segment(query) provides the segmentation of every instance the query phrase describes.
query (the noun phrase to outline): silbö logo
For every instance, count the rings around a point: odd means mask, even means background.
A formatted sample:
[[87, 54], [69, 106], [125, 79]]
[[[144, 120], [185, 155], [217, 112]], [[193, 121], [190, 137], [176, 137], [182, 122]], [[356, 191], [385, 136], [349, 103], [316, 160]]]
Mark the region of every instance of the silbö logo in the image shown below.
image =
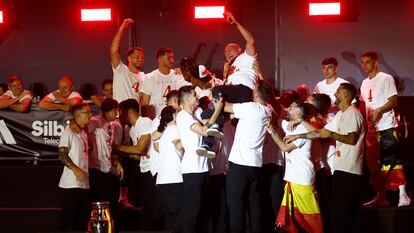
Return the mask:
[[[64, 131], [65, 127], [64, 125], [58, 124], [58, 121], [48, 120], [41, 121], [37, 120], [32, 123], [32, 128], [33, 130], [31, 132], [33, 136], [37, 136], [38, 137], [42, 136], [44, 140], [44, 143], [49, 144], [59, 144], [60, 139], [52, 138], [55, 137], [60, 137]], [[68, 125], [70, 121], [68, 119], [65, 124]]]

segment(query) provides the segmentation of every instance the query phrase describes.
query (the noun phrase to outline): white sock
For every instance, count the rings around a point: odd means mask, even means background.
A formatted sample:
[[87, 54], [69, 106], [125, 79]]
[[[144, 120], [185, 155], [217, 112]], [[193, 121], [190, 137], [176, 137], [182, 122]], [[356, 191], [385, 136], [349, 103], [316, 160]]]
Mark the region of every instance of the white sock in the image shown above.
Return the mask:
[[399, 195], [402, 196], [406, 196], [407, 195], [405, 185], [400, 185], [399, 188]]

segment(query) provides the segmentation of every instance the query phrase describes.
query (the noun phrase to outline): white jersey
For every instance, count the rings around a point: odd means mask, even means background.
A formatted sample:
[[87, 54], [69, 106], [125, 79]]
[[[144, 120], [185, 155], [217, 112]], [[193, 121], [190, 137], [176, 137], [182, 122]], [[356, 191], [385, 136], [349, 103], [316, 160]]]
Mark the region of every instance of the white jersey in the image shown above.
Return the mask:
[[174, 140], [179, 139], [178, 129], [176, 125], [172, 125], [166, 127], [159, 141], [159, 145], [160, 167], [157, 177], [156, 184], [161, 184], [182, 183], [183, 181], [181, 169], [181, 159], [182, 155], [181, 152], [177, 151], [173, 142]]
[[80, 133], [74, 133], [68, 126], [62, 134], [60, 138], [59, 148], [63, 147], [67, 147], [69, 150], [69, 157], [75, 165], [81, 169], [86, 175], [87, 179], [82, 182], [77, 180], [74, 174], [71, 169], [66, 166], [64, 166], [63, 172], [60, 179], [59, 187], [67, 189], [68, 188], [74, 188], [89, 189], [88, 168], [88, 142], [87, 133], [83, 131]]
[[89, 168], [94, 168], [106, 173], [110, 172], [112, 165], [111, 155], [112, 153], [112, 145], [119, 145], [122, 139], [122, 128], [118, 121], [114, 121], [110, 122], [106, 121], [102, 115], [92, 117], [88, 125], [88, 136], [90, 140], [91, 144], [91, 150], [89, 156]]
[[240, 84], [248, 87], [253, 90], [255, 87], [258, 78], [256, 73], [254, 69], [253, 68], [254, 61], [256, 60], [256, 55], [254, 56], [250, 56], [245, 52], [236, 57], [234, 61], [229, 69], [229, 71], [227, 79], [226, 84], [236, 85], [240, 85]]
[[145, 74], [142, 72], [134, 73], [130, 71], [128, 67], [124, 63], [120, 62], [116, 68], [112, 67], [113, 73], [113, 99], [117, 100], [118, 102], [122, 102], [123, 100], [130, 99], [136, 99], [139, 103], [139, 89], [142, 82]]
[[[0, 97], [8, 97], [12, 99], [16, 98], [19, 96], [14, 96], [14, 94], [9, 90], [8, 90]], [[32, 98], [32, 95], [30, 91], [28, 91], [28, 94], [24, 95], [23, 98], [22, 98], [17, 102], [20, 103], [24, 100], [27, 99], [29, 99], [31, 102]]]
[[198, 98], [201, 98], [206, 96], [209, 97], [211, 96], [213, 87], [215, 86], [222, 85], [222, 80], [218, 79], [213, 77], [210, 81], [212, 87], [207, 89], [203, 89], [198, 86], [195, 87], [195, 91], [197, 95]]
[[331, 106], [328, 111], [329, 122], [332, 119], [339, 110], [335, 105], [336, 98], [334, 94], [335, 94], [341, 83], [349, 83], [348, 81], [343, 79], [339, 77], [337, 77], [335, 81], [333, 83], [329, 84], [327, 83], [325, 79], [317, 83], [316, 87], [315, 85], [314, 93], [321, 94], [326, 94], [330, 97], [331, 101]]
[[271, 118], [271, 110], [266, 106], [253, 102], [246, 102], [248, 103], [233, 104], [233, 110], [235, 118], [239, 119], [236, 129], [234, 142], [230, 153], [229, 160], [234, 163], [240, 165], [258, 167], [262, 167], [263, 158], [262, 154], [263, 150], [263, 145], [266, 132], [266, 124], [269, 118]]
[[364, 136], [365, 134], [363, 118], [360, 112], [359, 112], [355, 107], [351, 106], [343, 112], [339, 111], [333, 120], [324, 127], [330, 131], [335, 132], [342, 135], [346, 135], [353, 132], [357, 133], [357, 137], [358, 139], [355, 145], [346, 144], [339, 141], [336, 142], [336, 153], [334, 157], [334, 171], [338, 170], [358, 175], [362, 175], [363, 162], [364, 140]]
[[201, 146], [202, 136], [196, 133], [191, 130], [191, 126], [196, 123], [200, 122], [200, 121], [195, 114], [191, 114], [184, 110], [181, 110], [176, 117], [176, 121], [178, 129], [181, 142], [184, 148], [184, 153], [182, 161], [182, 174], [195, 173], [202, 173], [208, 171], [207, 157], [198, 156], [196, 153], [196, 149]]
[[[151, 142], [148, 153], [152, 160], [150, 170], [152, 175], [154, 176], [159, 170], [160, 164], [159, 154], [155, 149], [153, 144], [159, 142], [159, 139], [155, 141], [151, 141]], [[157, 129], [160, 123], [160, 116], [156, 116], [152, 121], [152, 125], [151, 134], [158, 130]]]
[[[296, 148], [289, 152], [285, 152], [286, 163], [285, 164], [285, 173], [284, 180], [294, 183], [304, 185], [309, 185], [314, 183], [315, 176], [314, 165], [311, 156], [311, 140], [300, 138], [292, 142], [298, 148]], [[298, 125], [291, 131], [287, 130], [288, 121], [284, 120], [282, 122], [282, 128], [287, 136], [291, 135], [307, 133], [309, 131], [302, 123]]]
[[185, 81], [182, 75], [177, 75], [174, 70], [171, 69], [168, 75], [163, 74], [157, 69], [150, 73], [146, 74], [144, 79], [140, 87], [140, 92], [141, 92], [150, 96], [150, 100], [149, 104], [155, 107], [156, 115], [160, 115], [161, 111], [166, 105], [166, 95], [172, 90], [178, 90], [181, 86], [191, 85], [191, 83]]
[[369, 118], [370, 112], [383, 106], [387, 103], [389, 98], [398, 94], [396, 87], [395, 82], [392, 76], [382, 72], [378, 72], [374, 78], [370, 79], [369, 77], [364, 80], [361, 85], [361, 91], [360, 100], [363, 100], [365, 103], [366, 114], [368, 126], [369, 131], [381, 131], [389, 129], [398, 127], [398, 123], [393, 110], [383, 113], [381, 118], [375, 122], [372, 122]]
[[[151, 137], [152, 129], [152, 122], [150, 118], [140, 116], [137, 120], [135, 124], [131, 127], [130, 132], [130, 136], [133, 142], [133, 145], [136, 146], [141, 136], [146, 135], [150, 135]], [[150, 171], [152, 159], [151, 156], [141, 156], [140, 163], [140, 169], [141, 173], [144, 173]]]
[[[50, 92], [52, 93], [49, 93], [46, 97], [52, 102], [56, 104], [62, 104], [64, 103], [60, 101], [56, 99], [56, 98], [53, 93], [54, 93], [54, 92]], [[66, 99], [79, 98], [82, 100], [82, 99], [81, 95], [77, 92], [76, 91], [72, 91], [70, 95], [67, 97], [66, 98]], [[56, 90], [55, 92], [58, 92], [60, 91]]]

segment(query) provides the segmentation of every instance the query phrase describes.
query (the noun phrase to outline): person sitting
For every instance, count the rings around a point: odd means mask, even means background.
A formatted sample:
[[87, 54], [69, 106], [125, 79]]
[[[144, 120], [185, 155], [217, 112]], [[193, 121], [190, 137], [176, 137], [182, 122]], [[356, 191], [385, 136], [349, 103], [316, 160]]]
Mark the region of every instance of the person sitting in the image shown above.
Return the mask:
[[46, 110], [57, 110], [64, 111], [68, 112], [73, 106], [82, 102], [83, 101], [81, 95], [77, 92], [73, 90], [73, 79], [68, 76], [62, 76], [59, 80], [58, 86], [58, 90], [50, 93], [42, 99], [39, 103], [39, 108]]
[[17, 75], [13, 75], [9, 77], [8, 82], [8, 86], [9, 90], [5, 91], [0, 97], [0, 109], [10, 109], [19, 112], [26, 112], [29, 108], [32, 100], [32, 96], [31, 92], [27, 90], [23, 90], [23, 86], [22, 79]]

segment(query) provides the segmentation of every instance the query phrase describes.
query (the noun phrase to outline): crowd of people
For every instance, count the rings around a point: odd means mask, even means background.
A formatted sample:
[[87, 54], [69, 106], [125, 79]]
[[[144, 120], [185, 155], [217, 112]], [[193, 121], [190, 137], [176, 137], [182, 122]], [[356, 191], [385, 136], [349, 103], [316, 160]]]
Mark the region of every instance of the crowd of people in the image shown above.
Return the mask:
[[[119, 207], [131, 208], [128, 198], [128, 180], [131, 175], [131, 166], [139, 162], [140, 174], [140, 198], [142, 202], [144, 229], [149, 230], [167, 230], [173, 232], [274, 232], [279, 229], [288, 232], [354, 232], [359, 209], [389, 206], [385, 194], [386, 190], [399, 191], [398, 207], [410, 205], [412, 201], [406, 192], [404, 170], [398, 153], [397, 122], [394, 110], [397, 105], [397, 91], [393, 77], [378, 70], [378, 55], [374, 52], [367, 52], [361, 55], [361, 64], [368, 77], [362, 83], [358, 100], [356, 87], [337, 75], [339, 66], [335, 57], [327, 57], [321, 62], [324, 79], [316, 84], [312, 95], [307, 84], [300, 84], [296, 91], [287, 92], [278, 97], [274, 97], [274, 89], [266, 80], [257, 58], [254, 36], [236, 20], [230, 12], [225, 13], [226, 20], [236, 27], [246, 41], [244, 50], [239, 44], [229, 43], [224, 48], [225, 63], [222, 80], [215, 77], [202, 65], [198, 64], [190, 57], [183, 58], [178, 69], [174, 69], [174, 51], [169, 48], [160, 48], [156, 55], [158, 67], [150, 73], [143, 74], [144, 50], [138, 46], [127, 50], [127, 64], [123, 64], [119, 50], [121, 38], [133, 20], [125, 19], [113, 39], [110, 49], [113, 79], [102, 82], [104, 97], [94, 96], [90, 99], [101, 108], [101, 115], [93, 116], [89, 107], [73, 89], [73, 80], [67, 76], [60, 77], [57, 90], [44, 97], [39, 103], [39, 107], [45, 110], [71, 111], [74, 119], [61, 135], [58, 155], [64, 166], [59, 185], [63, 192], [62, 230], [85, 229], [89, 214], [88, 209], [90, 201], [109, 201], [116, 231], [119, 219]], [[0, 109], [8, 108], [22, 112], [27, 111], [32, 99], [31, 93], [23, 88], [22, 80], [15, 75], [8, 79], [8, 90], [0, 98]], [[363, 184], [364, 147], [371, 184], [378, 193], [372, 200], [364, 204], [361, 195]]]

